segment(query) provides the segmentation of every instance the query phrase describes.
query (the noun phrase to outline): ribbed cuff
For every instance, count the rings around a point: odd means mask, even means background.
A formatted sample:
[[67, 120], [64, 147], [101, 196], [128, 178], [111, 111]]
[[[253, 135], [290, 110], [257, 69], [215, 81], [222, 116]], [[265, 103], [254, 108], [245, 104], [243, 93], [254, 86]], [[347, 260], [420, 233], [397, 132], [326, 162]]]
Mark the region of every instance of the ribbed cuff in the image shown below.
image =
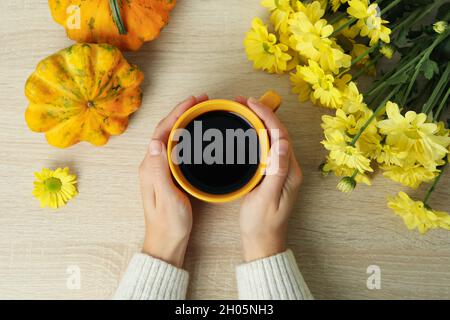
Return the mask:
[[145, 254], [136, 254], [132, 259], [125, 274], [124, 275], [113, 299], [118, 300], [180, 300], [185, 299], [187, 290], [189, 276], [187, 272], [158, 259]]
[[308, 300], [313, 298], [301, 274], [291, 250], [287, 250], [286, 252], [238, 266], [236, 271], [237, 275], [237, 282], [239, 294], [239, 299], [250, 300]]

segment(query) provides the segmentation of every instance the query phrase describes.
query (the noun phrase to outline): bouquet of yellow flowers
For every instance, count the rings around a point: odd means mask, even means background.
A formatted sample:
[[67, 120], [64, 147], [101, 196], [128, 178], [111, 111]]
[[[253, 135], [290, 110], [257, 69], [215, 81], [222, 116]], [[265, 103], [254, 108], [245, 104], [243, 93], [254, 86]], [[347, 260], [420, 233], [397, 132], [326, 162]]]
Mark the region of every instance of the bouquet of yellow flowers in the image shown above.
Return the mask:
[[[381, 170], [384, 176], [415, 190], [422, 183], [432, 183], [423, 201], [413, 201], [404, 191], [389, 199], [388, 205], [397, 215], [401, 216], [409, 229], [417, 229], [422, 233], [433, 228], [442, 228], [450, 230], [450, 215], [444, 212], [431, 209], [427, 202], [449, 161], [450, 131], [442, 120], [449, 104], [450, 86], [450, 29], [448, 25], [450, 14], [450, 2], [443, 0], [380, 0], [376, 2], [367, 0], [330, 0], [310, 1], [288, 0], [263, 0], [261, 4], [270, 11], [270, 27], [259, 18], [254, 18], [244, 41], [247, 56], [254, 64], [254, 68], [277, 74], [289, 73], [294, 92], [301, 102], [309, 100], [318, 106], [335, 109], [335, 114], [322, 116], [322, 126], [324, 133], [323, 146], [330, 152], [321, 167], [323, 174], [332, 173], [342, 178], [337, 187], [344, 192], [351, 192], [358, 183], [371, 184], [370, 175], [377, 169]], [[367, 91], [362, 93], [358, 87], [357, 79], [364, 74], [375, 76], [379, 73], [377, 66], [381, 59], [399, 59], [390, 69], [382, 71]]]

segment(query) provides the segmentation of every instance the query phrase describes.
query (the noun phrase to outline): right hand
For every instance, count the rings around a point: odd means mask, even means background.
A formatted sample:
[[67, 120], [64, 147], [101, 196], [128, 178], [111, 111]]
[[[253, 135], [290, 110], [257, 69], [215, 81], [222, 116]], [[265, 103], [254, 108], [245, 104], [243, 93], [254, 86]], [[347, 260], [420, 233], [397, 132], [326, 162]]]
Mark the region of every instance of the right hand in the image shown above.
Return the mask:
[[160, 122], [155, 130], [146, 155], [140, 166], [140, 178], [145, 220], [145, 237], [143, 249], [144, 253], [181, 268], [183, 264], [186, 250], [192, 226], [192, 210], [189, 197], [177, 187], [172, 178], [168, 163], [168, 157], [166, 145], [171, 129], [179, 117], [187, 110], [195, 105], [208, 99], [205, 94], [198, 97], [190, 97], [173, 109], [169, 115]]
[[[262, 182], [255, 189], [245, 196], [241, 206], [240, 215], [240, 226], [243, 246], [244, 260], [247, 262], [271, 256], [286, 251], [286, 244], [287, 222], [296, 199], [302, 179], [301, 170], [293, 152], [287, 130], [271, 110], [254, 98], [246, 99], [238, 96], [237, 101], [249, 107], [261, 118], [269, 132], [271, 143], [270, 157], [268, 170], [271, 174], [265, 176]], [[270, 131], [274, 129], [279, 130], [279, 136]], [[272, 166], [276, 164], [278, 168]]]

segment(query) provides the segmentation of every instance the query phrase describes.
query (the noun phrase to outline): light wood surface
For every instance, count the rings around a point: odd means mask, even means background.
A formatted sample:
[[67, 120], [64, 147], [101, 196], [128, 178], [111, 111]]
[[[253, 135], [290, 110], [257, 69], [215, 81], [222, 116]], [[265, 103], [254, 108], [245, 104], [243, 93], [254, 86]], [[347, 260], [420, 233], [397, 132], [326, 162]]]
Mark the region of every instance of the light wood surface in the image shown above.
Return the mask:
[[[278, 114], [288, 128], [294, 141], [295, 152], [303, 167], [304, 183], [290, 223], [289, 246], [294, 251], [305, 279], [316, 298], [420, 298], [450, 298], [450, 231], [432, 231], [423, 236], [407, 230], [402, 221], [386, 208], [386, 196], [395, 194], [401, 187], [377, 175], [371, 187], [360, 186], [350, 197], [335, 190], [337, 178], [321, 176], [317, 169], [325, 154], [320, 142], [322, 135], [319, 118], [325, 111], [309, 104], [300, 105], [290, 90], [288, 76], [275, 76], [252, 70], [243, 50], [242, 40], [254, 15], [267, 16], [257, 0], [202, 1], [198, 0], [181, 0], [173, 13], [171, 21], [158, 40], [146, 45], [138, 53], [126, 53], [127, 58], [141, 67], [146, 76], [142, 108], [133, 116], [128, 130], [124, 135], [112, 138], [107, 146], [99, 148], [82, 143], [67, 150], [59, 150], [47, 145], [43, 135], [32, 133], [25, 124], [24, 113], [27, 103], [23, 93], [25, 80], [41, 59], [71, 44], [61, 27], [52, 21], [46, 0], [0, 1], [0, 109], [0, 298], [106, 299], [111, 297], [132, 255], [139, 250], [143, 235], [143, 221], [137, 175], [137, 169], [156, 123], [178, 102], [189, 95], [205, 92], [216, 98], [230, 98], [239, 94], [258, 96], [269, 88], [277, 90], [283, 96], [284, 104]], [[238, 226], [238, 203], [217, 206], [195, 202], [195, 223], [186, 262], [191, 278], [188, 297], [195, 299], [237, 298], [234, 269], [241, 260]], [[32, 195], [33, 171], [56, 166], [70, 166], [79, 176], [79, 196], [60, 211], [41, 210]], [[449, 211], [450, 182], [446, 173], [431, 203], [437, 208]], [[366, 268], [377, 264], [381, 269], [381, 290], [368, 290]], [[72, 291], [67, 286], [67, 267], [78, 266], [81, 272], [81, 289]], [[423, 189], [408, 192], [421, 197]]]

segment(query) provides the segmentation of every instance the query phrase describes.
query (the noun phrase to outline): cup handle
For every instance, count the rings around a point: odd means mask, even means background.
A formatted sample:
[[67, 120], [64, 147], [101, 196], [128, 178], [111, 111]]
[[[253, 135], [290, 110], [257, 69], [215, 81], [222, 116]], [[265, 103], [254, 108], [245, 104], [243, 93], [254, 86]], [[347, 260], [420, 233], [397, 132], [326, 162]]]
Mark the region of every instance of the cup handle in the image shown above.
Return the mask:
[[280, 95], [276, 92], [274, 90], [270, 90], [266, 92], [259, 98], [259, 102], [260, 102], [270, 108], [273, 112], [277, 111], [277, 110], [281, 105], [282, 100]]

